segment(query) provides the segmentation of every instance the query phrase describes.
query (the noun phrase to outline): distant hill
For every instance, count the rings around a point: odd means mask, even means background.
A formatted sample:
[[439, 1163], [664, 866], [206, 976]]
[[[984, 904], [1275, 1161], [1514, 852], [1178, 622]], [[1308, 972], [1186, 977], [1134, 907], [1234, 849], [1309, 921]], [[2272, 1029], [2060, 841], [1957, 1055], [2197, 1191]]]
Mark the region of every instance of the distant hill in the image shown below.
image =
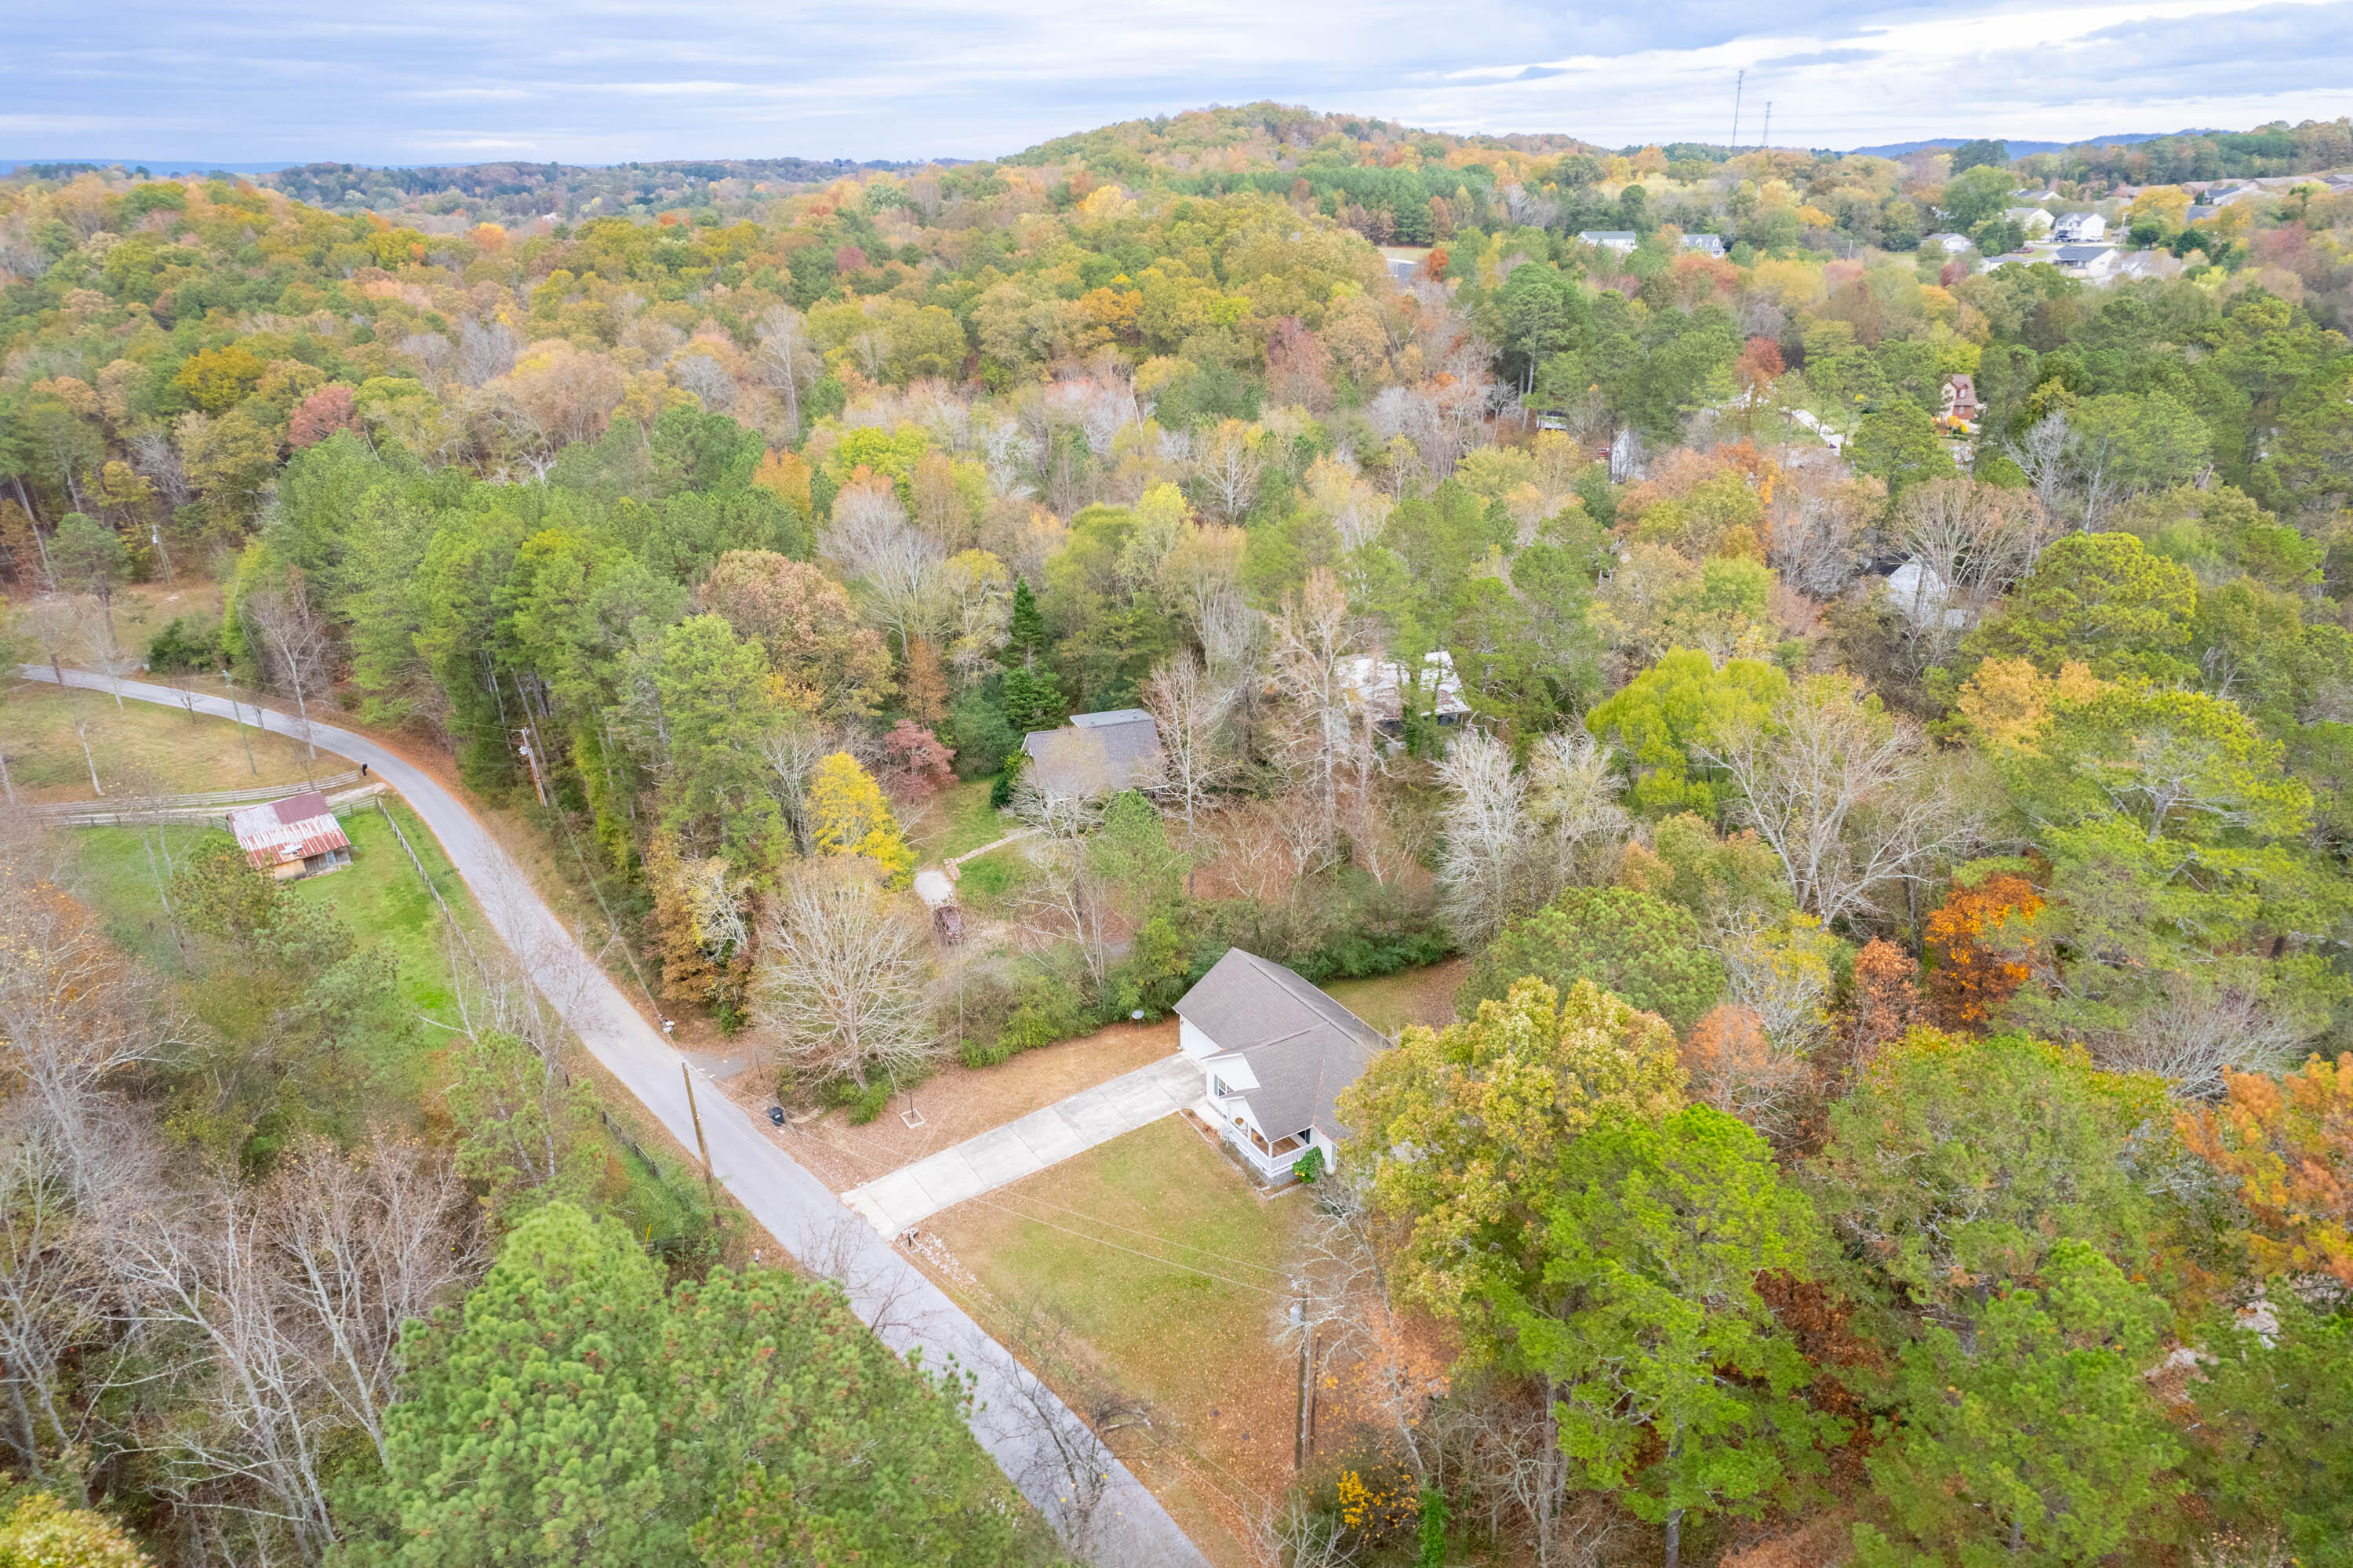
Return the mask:
[[269, 173], [293, 166], [286, 162], [224, 162], [183, 158], [0, 159], [0, 178], [20, 173], [37, 177], [67, 177], [83, 171], [101, 172], [114, 167], [127, 172], [142, 170], [157, 178], [220, 173], [246, 175]]
[[[2172, 132], [2116, 133], [2070, 142], [1990, 138], [2003, 141], [2013, 159], [2037, 153], [2061, 152], [2074, 146], [2115, 146], [2137, 144], [2174, 136], [2200, 136], [2224, 133], [2211, 129], [2190, 129]], [[1951, 150], [1976, 137], [1947, 137], [1855, 147], [1848, 151], [1859, 155], [1894, 157], [1919, 152]]]

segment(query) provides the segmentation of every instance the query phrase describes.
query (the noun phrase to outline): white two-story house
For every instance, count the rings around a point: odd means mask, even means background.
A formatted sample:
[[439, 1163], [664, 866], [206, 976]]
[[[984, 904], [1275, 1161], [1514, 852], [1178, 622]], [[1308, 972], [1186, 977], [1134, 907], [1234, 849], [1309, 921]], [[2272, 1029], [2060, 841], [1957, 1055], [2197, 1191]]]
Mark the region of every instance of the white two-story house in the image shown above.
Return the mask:
[[1229, 950], [1177, 1003], [1180, 1048], [1202, 1067], [1205, 1095], [1194, 1110], [1220, 1132], [1254, 1171], [1269, 1181], [1284, 1180], [1310, 1149], [1318, 1150], [1327, 1170], [1336, 1164], [1337, 1146], [1346, 1132], [1335, 1115], [1335, 1099], [1388, 1044], [1385, 1037], [1296, 972], [1236, 948]]

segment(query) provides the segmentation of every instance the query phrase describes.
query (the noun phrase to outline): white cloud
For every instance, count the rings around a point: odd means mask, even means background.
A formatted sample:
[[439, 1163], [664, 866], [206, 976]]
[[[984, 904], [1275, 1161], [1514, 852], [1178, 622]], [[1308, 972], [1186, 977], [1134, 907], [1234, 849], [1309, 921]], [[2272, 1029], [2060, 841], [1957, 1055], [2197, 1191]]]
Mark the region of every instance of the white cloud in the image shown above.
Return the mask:
[[[1769, 100], [1776, 142], [1825, 145], [1975, 133], [2051, 139], [2339, 115], [2353, 106], [2353, 8], [2341, 0], [1953, 0], [1934, 10], [1875, 0], [1662, 0], [1642, 6], [1593, 0], [1141, 0], [1110, 10], [1011, 0], [888, 0], [854, 10], [785, 0], [554, 0], [531, 5], [431, 0], [323, 9], [299, 0], [220, 0], [194, 10], [174, 0], [112, 0], [102, 29], [72, 0], [13, 0], [0, 31], [16, 99], [0, 121], [0, 154], [393, 161], [512, 154], [587, 161], [726, 155], [988, 156], [1116, 119], [1267, 98], [1459, 131], [1559, 131], [1609, 143], [1729, 134], [1734, 72], [1746, 69], [1743, 140], [1757, 134]], [[461, 132], [414, 122], [419, 103], [462, 103], [478, 124]]]

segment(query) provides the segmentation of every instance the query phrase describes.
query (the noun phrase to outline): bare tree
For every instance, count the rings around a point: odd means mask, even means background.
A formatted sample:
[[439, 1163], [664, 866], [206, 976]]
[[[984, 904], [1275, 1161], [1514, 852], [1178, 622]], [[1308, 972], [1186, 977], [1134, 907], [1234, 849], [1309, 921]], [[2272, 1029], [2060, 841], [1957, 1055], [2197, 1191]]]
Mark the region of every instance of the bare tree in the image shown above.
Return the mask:
[[1441, 849], [1438, 874], [1441, 910], [1464, 947], [1490, 939], [1520, 909], [1523, 855], [1528, 833], [1526, 779], [1514, 766], [1509, 747], [1484, 731], [1470, 729], [1455, 736], [1437, 773], [1446, 799], [1441, 818]]
[[1364, 648], [1365, 629], [1332, 571], [1318, 567], [1271, 620], [1272, 683], [1283, 701], [1287, 719], [1279, 747], [1285, 768], [1315, 800], [1327, 841], [1336, 836], [1339, 795], [1355, 748], [1370, 739], [1361, 733], [1364, 705], [1352, 674]]
[[513, 368], [520, 342], [513, 329], [501, 320], [482, 321], [469, 317], [459, 320], [455, 362], [460, 377], [468, 387], [479, 387], [507, 374]]
[[1881, 890], [1896, 882], [1926, 876], [1938, 859], [1972, 840], [1977, 825], [1915, 726], [1876, 711], [1859, 683], [1845, 676], [1818, 676], [1799, 683], [1767, 721], [1747, 723], [1697, 754], [1729, 774], [1737, 792], [1734, 813], [1780, 857], [1795, 903], [1825, 924], [1869, 910]]
[[1240, 768], [1226, 737], [1225, 722], [1232, 694], [1211, 680], [1205, 665], [1188, 651], [1161, 663], [1144, 685], [1144, 700], [1156, 725], [1164, 760], [1162, 789], [1182, 813], [1188, 841], [1194, 833], [1197, 812], [1214, 792], [1236, 777]]
[[761, 959], [750, 989], [757, 1017], [774, 1033], [782, 1065], [805, 1083], [847, 1077], [864, 1086], [877, 1074], [893, 1082], [937, 1057], [941, 1047], [929, 993], [929, 945], [925, 930], [860, 869], [837, 860], [800, 867], [761, 923]]
[[314, 612], [302, 573], [290, 567], [285, 584], [259, 587], [243, 599], [246, 618], [257, 635], [265, 669], [272, 682], [289, 692], [296, 700], [308, 755], [314, 759], [317, 754], [311, 737], [306, 705], [311, 696], [323, 691], [331, 672], [332, 639], [323, 620]]
[[797, 436], [801, 425], [799, 399], [804, 384], [813, 384], [821, 367], [807, 341], [806, 323], [800, 313], [789, 306], [777, 306], [764, 314], [756, 330], [760, 362], [771, 385], [782, 391], [786, 398], [788, 433]]
[[287, 1331], [301, 1344], [311, 1378], [384, 1455], [384, 1414], [393, 1399], [402, 1328], [465, 1288], [480, 1272], [483, 1252], [470, 1197], [446, 1154], [377, 1128], [364, 1147], [349, 1155], [317, 1139], [300, 1145], [258, 1195], [262, 1243], [269, 1250]]
[[1320, 1388], [1340, 1369], [1366, 1408], [1375, 1414], [1418, 1477], [1434, 1475], [1440, 1459], [1425, 1424], [1434, 1401], [1446, 1389], [1442, 1363], [1417, 1350], [1390, 1287], [1379, 1249], [1381, 1242], [1363, 1173], [1351, 1165], [1337, 1169], [1317, 1187], [1315, 1213], [1301, 1233], [1293, 1259], [1298, 1296], [1277, 1309], [1273, 1338], [1279, 1349], [1309, 1352], [1311, 1386]]
[[2101, 1032], [2094, 1045], [2102, 1064], [2121, 1071], [2157, 1073], [2168, 1081], [2172, 1094], [2183, 1098], [2211, 1099], [2223, 1092], [2225, 1072], [2276, 1073], [2294, 1064], [2305, 1045], [2317, 1032], [2314, 1021], [2300, 1019], [2239, 988], [2205, 986], [2178, 976], [2168, 979], [2160, 1000], [2142, 1010], [2126, 1028]]
[[1255, 433], [1240, 419], [1227, 418], [1199, 435], [1192, 461], [1192, 473], [1204, 497], [1215, 510], [1219, 520], [1230, 524], [1239, 522], [1255, 501], [1265, 467]]
[[[1118, 1461], [1098, 1433], [1125, 1424], [1129, 1405], [1089, 1365], [1066, 1319], [1031, 1298], [1015, 1302], [999, 1327], [999, 1373], [1010, 1397], [994, 1404], [984, 1417], [1008, 1438], [1029, 1454], [1012, 1478], [1029, 1497], [1051, 1499], [1043, 1508], [1053, 1529], [1077, 1562], [1092, 1561], [1101, 1543], [1096, 1538]], [[1056, 1394], [1050, 1383], [1071, 1391], [1078, 1410]]]
[[935, 633], [954, 610], [954, 588], [946, 570], [947, 554], [938, 540], [913, 525], [888, 485], [856, 485], [844, 490], [836, 499], [831, 521], [821, 540], [822, 551], [851, 579], [871, 617], [898, 635], [902, 649], [915, 637]]
[[115, 1130], [101, 1113], [103, 1094], [116, 1078], [161, 1054], [172, 1035], [163, 997], [144, 970], [125, 959], [86, 911], [51, 881], [31, 853], [0, 855], [0, 1064], [55, 1139], [78, 1198], [103, 1192]]
[[2068, 499], [2079, 482], [2073, 452], [2072, 430], [2064, 409], [2054, 409], [2031, 427], [2021, 440], [2009, 443], [2009, 454], [2027, 476], [2031, 493], [2047, 514], [2055, 517], [2066, 514]]
[[1535, 904], [1546, 903], [1568, 885], [1599, 880], [1613, 873], [1631, 821], [1618, 800], [1624, 782], [1615, 766], [1615, 753], [1577, 724], [1537, 737], [1531, 748], [1528, 768], [1527, 812], [1532, 832], [1530, 874], [1535, 885], [1528, 895]]
[[[59, 1484], [78, 1492], [83, 1469], [71, 1457], [89, 1453], [107, 1425], [107, 1393], [140, 1374], [116, 1330], [117, 1312], [106, 1250], [102, 1197], [75, 1190], [89, 1173], [76, 1171], [52, 1130], [34, 1118], [13, 1116], [0, 1132], [0, 1382], [7, 1399], [5, 1441], [19, 1468], [38, 1484]], [[140, 1190], [139, 1181], [118, 1181], [111, 1195], [121, 1199]], [[143, 1141], [118, 1118], [117, 1135], [129, 1131], [126, 1144]]]
[[832, 726], [803, 715], [792, 714], [761, 737], [758, 747], [774, 778], [774, 790], [804, 855], [814, 847], [812, 829], [807, 813], [807, 798], [818, 766], [828, 757], [844, 748], [839, 732]]
[[1899, 605], [1911, 630], [1916, 662], [1924, 666], [1943, 662], [1965, 630], [2031, 567], [2050, 535], [2049, 514], [2033, 496], [1963, 478], [1916, 485], [1905, 493], [1896, 513], [1893, 540], [1923, 571], [1911, 605]]

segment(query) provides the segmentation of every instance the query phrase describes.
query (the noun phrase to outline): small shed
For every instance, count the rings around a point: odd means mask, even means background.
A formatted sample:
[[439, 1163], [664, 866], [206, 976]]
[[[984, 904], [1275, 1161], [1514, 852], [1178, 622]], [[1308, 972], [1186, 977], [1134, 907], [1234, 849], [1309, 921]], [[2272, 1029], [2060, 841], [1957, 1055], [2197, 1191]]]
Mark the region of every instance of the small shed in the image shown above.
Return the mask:
[[315, 789], [229, 812], [227, 824], [252, 866], [284, 881], [326, 873], [351, 863], [351, 844], [322, 793]]

